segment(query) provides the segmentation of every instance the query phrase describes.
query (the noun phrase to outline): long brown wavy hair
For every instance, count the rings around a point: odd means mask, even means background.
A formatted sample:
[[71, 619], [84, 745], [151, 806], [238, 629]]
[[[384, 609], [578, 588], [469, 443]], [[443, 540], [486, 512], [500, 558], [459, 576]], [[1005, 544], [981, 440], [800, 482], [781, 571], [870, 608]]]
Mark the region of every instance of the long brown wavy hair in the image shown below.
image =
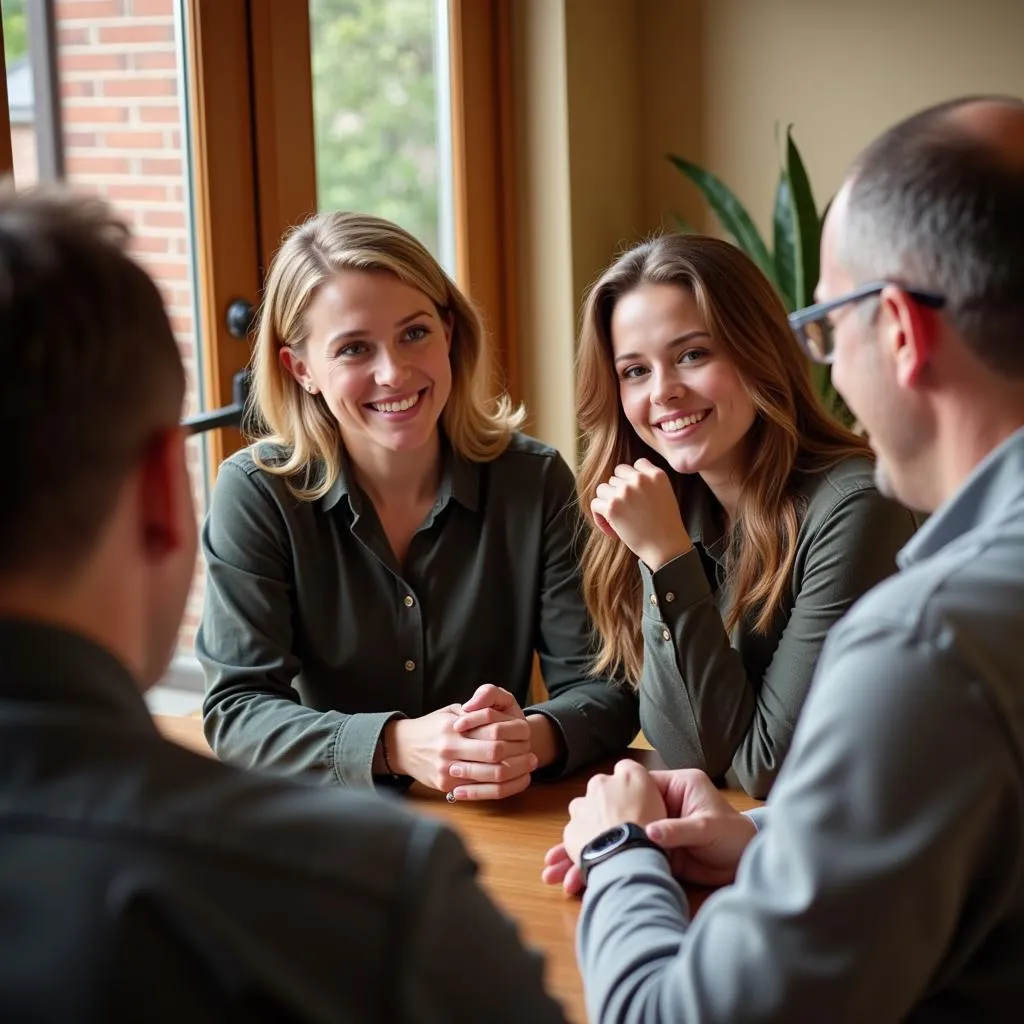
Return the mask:
[[672, 470], [661, 456], [640, 439], [622, 412], [610, 331], [613, 312], [619, 299], [643, 284], [671, 284], [692, 293], [706, 328], [733, 364], [756, 409], [755, 420], [745, 439], [742, 489], [728, 539], [726, 580], [735, 597], [724, 618], [728, 632], [739, 622], [752, 620], [755, 631], [766, 631], [790, 581], [802, 508], [796, 487], [800, 479], [853, 456], [872, 456], [868, 443], [828, 416], [811, 387], [808, 365], [789, 328], [786, 311], [772, 285], [752, 261], [735, 246], [715, 238], [696, 235], [664, 235], [622, 253], [590, 289], [584, 306], [577, 360], [577, 413], [585, 444], [577, 488], [587, 524], [583, 571], [585, 597], [601, 637], [594, 672], [614, 674], [637, 686], [642, 671], [642, 584], [633, 554], [617, 539], [606, 536], [594, 525], [589, 509], [598, 485], [609, 478], [617, 465], [645, 457], [667, 471], [684, 507], [695, 481]]

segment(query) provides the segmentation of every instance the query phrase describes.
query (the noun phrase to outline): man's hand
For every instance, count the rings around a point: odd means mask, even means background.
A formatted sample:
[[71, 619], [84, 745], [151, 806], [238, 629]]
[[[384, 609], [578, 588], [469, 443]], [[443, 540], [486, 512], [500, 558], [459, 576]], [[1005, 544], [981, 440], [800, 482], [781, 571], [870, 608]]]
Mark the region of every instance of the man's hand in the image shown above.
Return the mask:
[[625, 759], [617, 763], [611, 775], [597, 774], [589, 780], [585, 796], [574, 799], [569, 805], [570, 819], [563, 832], [563, 843], [569, 857], [574, 863], [578, 863], [580, 850], [588, 842], [611, 827], [629, 822], [644, 826], [650, 822], [664, 818], [666, 812], [663, 800], [646, 769], [633, 760]]
[[733, 882], [743, 851], [756, 833], [756, 828], [750, 819], [733, 808], [705, 773], [695, 769], [651, 772], [651, 777], [663, 798], [667, 811], [666, 818], [647, 824], [647, 835], [669, 852], [673, 874], [679, 879], [705, 885], [718, 886]]
[[[714, 886], [732, 883], [742, 852], [757, 830], [749, 818], [733, 809], [704, 772], [685, 768], [677, 771], [654, 771], [648, 776], [665, 803], [666, 817], [644, 823], [649, 837], [668, 851], [672, 872], [679, 880]], [[546, 855], [542, 878], [548, 885], [561, 883], [568, 894], [578, 893], [582, 888], [581, 876], [564, 843], [551, 848]]]

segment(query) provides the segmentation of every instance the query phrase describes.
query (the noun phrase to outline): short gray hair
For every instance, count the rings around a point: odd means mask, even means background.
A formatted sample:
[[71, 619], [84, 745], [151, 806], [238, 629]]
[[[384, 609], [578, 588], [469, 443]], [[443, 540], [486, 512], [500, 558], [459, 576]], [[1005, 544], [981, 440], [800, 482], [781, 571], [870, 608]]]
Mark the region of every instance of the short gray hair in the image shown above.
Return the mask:
[[889, 129], [860, 156], [852, 172], [843, 242], [842, 261], [859, 277], [888, 279], [944, 294], [948, 319], [975, 354], [992, 370], [1011, 378], [1024, 378], [1024, 165], [1008, 160], [995, 145], [951, 122], [950, 113], [970, 103], [990, 102], [1024, 110], [1024, 102], [1014, 97], [978, 97], [954, 100], [922, 111]]

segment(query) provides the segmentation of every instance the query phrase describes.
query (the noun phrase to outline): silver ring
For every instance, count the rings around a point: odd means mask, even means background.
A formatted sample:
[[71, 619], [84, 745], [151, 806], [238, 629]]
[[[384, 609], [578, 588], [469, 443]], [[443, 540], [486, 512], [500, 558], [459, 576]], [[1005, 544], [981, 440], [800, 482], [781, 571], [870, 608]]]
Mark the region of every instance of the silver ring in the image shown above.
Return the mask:
[[446, 801], [452, 804], [458, 802], [453, 790], [446, 793]]

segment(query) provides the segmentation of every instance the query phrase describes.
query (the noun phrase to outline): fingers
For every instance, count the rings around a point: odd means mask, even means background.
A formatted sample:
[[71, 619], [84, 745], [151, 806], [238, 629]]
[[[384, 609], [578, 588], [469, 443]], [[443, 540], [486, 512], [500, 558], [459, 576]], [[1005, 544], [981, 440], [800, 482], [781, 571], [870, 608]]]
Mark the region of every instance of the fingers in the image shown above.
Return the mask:
[[453, 728], [456, 732], [469, 738], [482, 739], [522, 740], [530, 738], [530, 726], [524, 717], [511, 717], [506, 713], [493, 707], [486, 707], [476, 711], [462, 714], [453, 724]]
[[536, 769], [539, 760], [532, 752], [503, 760], [496, 764], [472, 762], [453, 762], [449, 769], [449, 774], [454, 778], [474, 783], [502, 783], [515, 779]]
[[504, 799], [524, 791], [530, 785], [532, 777], [527, 773], [505, 782], [497, 783], [486, 783], [465, 785], [461, 784], [452, 791], [457, 801], [492, 800]]
[[595, 508], [596, 502], [591, 502], [591, 510], [595, 524], [600, 531], [613, 539], [617, 539], [617, 534], [603, 514]]
[[463, 713], [475, 712], [489, 707], [507, 711], [513, 709], [519, 712], [519, 706], [514, 696], [508, 691], [498, 686], [491, 684], [484, 684], [479, 686], [470, 699], [462, 704]]
[[687, 818], [666, 818], [649, 824], [646, 829], [649, 838], [665, 849], [674, 849], [684, 847], [703, 847], [713, 840], [713, 821], [705, 816], [692, 816]]
[[563, 889], [566, 894], [572, 896], [576, 895], [582, 891], [584, 887], [582, 874], [579, 868], [575, 864], [571, 864], [563, 880]]
[[545, 866], [552, 866], [561, 862], [570, 860], [564, 844], [559, 843], [552, 847], [545, 853], [544, 862]]

